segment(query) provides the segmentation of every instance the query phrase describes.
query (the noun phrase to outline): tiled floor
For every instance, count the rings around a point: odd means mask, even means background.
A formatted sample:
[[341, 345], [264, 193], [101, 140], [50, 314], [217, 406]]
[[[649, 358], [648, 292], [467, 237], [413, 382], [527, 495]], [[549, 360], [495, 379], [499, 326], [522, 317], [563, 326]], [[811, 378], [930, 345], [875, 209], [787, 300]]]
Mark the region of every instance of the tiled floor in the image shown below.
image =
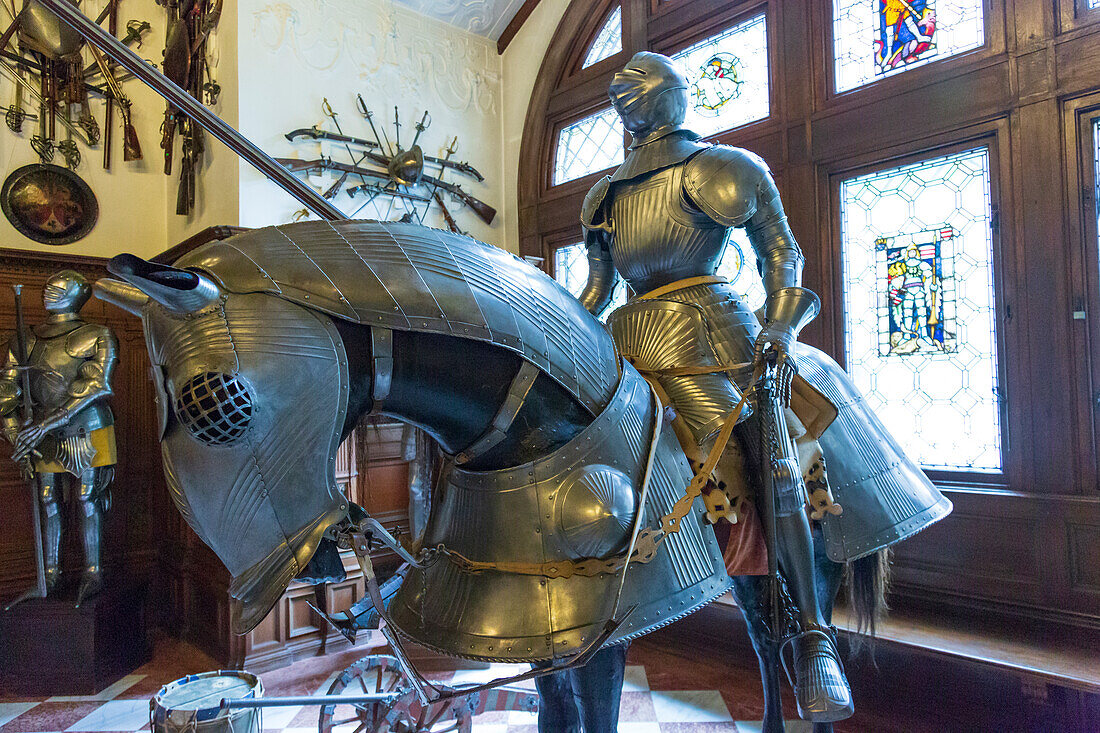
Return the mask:
[[[734, 660], [708, 658], [706, 652], [677, 649], [642, 640], [631, 647], [620, 712], [620, 733], [747, 733], [758, 731], [762, 707], [761, 686], [754, 659]], [[183, 642], [163, 640], [156, 645], [154, 660], [94, 696], [59, 696], [41, 700], [22, 700], [0, 697], [0, 733], [31, 733], [71, 731], [131, 733], [148, 727], [150, 698], [163, 684], [190, 673], [217, 668], [217, 663]], [[372, 650], [370, 643], [351, 649], [344, 649], [261, 675], [267, 696], [323, 694], [340, 671]], [[311, 733], [317, 730], [318, 708], [297, 706], [265, 710], [263, 718], [263, 733]], [[487, 713], [475, 718], [474, 733], [536, 733], [536, 714], [513, 711]], [[431, 680], [442, 682], [482, 682], [526, 668], [519, 665], [495, 665], [487, 669], [441, 670], [426, 674]], [[860, 716], [838, 727], [839, 732], [895, 730], [917, 730], [883, 725], [873, 711], [862, 711]], [[810, 726], [800, 721], [789, 721], [787, 733], [810, 733]], [[789, 710], [793, 711], [793, 700], [785, 698]]]

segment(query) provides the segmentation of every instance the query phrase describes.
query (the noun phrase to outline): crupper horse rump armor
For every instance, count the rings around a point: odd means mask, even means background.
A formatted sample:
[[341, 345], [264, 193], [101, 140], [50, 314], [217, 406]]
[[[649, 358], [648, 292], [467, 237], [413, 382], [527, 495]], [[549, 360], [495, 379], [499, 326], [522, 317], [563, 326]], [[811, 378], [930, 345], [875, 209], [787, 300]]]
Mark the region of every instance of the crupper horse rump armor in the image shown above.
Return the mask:
[[[797, 333], [820, 309], [817, 296], [801, 286], [803, 256], [789, 228], [776, 186], [764, 161], [746, 150], [703, 142], [683, 125], [688, 102], [687, 79], [668, 57], [642, 51], [614, 78], [608, 94], [633, 141], [623, 165], [593, 186], [584, 203], [582, 217], [591, 275], [580, 300], [591, 312], [603, 311], [620, 276], [637, 295], [610, 315], [608, 324], [622, 355], [645, 375], [676, 415], [677, 434], [697, 470], [703, 455], [721, 449], [713, 481], [725, 496], [710, 501], [712, 518], [744, 525], [760, 516], [797, 612], [796, 631], [771, 630], [793, 647], [796, 698], [801, 716], [818, 723], [842, 719], [854, 711], [851, 694], [825, 611], [831, 600], [817, 596], [807, 504], [822, 524], [830, 559], [840, 563], [869, 555], [947, 515], [950, 505], [888, 435], [842, 370], [820, 351], [797, 343]], [[767, 296], [762, 324], [727, 282], [715, 274], [731, 227], [744, 227], [760, 263]], [[771, 373], [777, 401], [766, 399], [758, 377]], [[734, 410], [748, 392], [753, 410]], [[733, 572], [743, 572], [733, 555], [727, 548]]]

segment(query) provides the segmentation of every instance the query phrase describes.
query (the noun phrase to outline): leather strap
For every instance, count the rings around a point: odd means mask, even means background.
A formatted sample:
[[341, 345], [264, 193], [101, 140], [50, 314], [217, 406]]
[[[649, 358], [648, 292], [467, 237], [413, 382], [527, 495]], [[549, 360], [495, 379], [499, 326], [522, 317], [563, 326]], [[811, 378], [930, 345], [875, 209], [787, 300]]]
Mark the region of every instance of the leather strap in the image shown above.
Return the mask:
[[708, 276], [699, 276], [679, 280], [657, 288], [635, 298], [635, 300], [642, 300], [658, 298], [664, 295], [691, 287], [699, 285], [722, 283], [728, 283], [727, 278], [717, 275], [710, 275]]
[[389, 396], [392, 384], [393, 364], [393, 347], [392, 330], [376, 326], [371, 326], [371, 338], [373, 369], [372, 400], [373, 400], [372, 411], [377, 412], [382, 402]]
[[454, 457], [455, 464], [462, 465], [487, 452], [501, 441], [522, 407], [529, 392], [539, 373], [539, 369], [530, 362], [523, 360], [519, 369], [513, 379], [507, 394], [496, 415], [485, 432], [466, 448]]
[[[668, 513], [661, 518], [657, 527], [648, 527], [639, 533], [629, 558], [625, 553], [605, 558], [590, 557], [579, 560], [562, 560], [532, 563], [501, 561], [480, 561], [468, 558], [442, 544], [436, 545], [435, 549], [463, 572], [474, 573], [488, 570], [507, 573], [555, 578], [567, 578], [576, 575], [590, 577], [603, 573], [617, 572], [630, 562], [647, 564], [655, 557], [660, 544], [664, 539], [680, 530], [680, 523], [688, 515], [694, 502], [701, 494], [717, 464], [749, 399], [750, 390], [745, 393], [732, 411], [728, 414], [715, 442], [700, 468], [685, 488], [684, 493]], [[758, 367], [754, 372], [751, 381], [754, 385], [762, 370]], [[659, 395], [654, 391], [654, 401], [660, 405]], [[660, 439], [658, 432], [653, 435], [653, 440]]]

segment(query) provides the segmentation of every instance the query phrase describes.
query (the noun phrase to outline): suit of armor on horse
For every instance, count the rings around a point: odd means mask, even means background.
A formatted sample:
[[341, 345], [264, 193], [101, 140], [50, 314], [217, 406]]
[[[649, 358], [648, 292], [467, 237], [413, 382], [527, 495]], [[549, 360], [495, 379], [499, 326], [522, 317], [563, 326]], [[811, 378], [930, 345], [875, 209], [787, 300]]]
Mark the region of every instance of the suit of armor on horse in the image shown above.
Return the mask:
[[[706, 454], [721, 450], [714, 474], [710, 518], [736, 525], [725, 556], [731, 574], [757, 573], [750, 538], [758, 516], [771, 539], [798, 618], [793, 631], [770, 630], [793, 646], [796, 698], [801, 716], [818, 723], [841, 719], [853, 713], [851, 694], [830, 627], [815, 585], [810, 516], [822, 522], [830, 559], [843, 563], [873, 554], [946, 515], [951, 505], [902, 453], [838, 365], [820, 351], [797, 343], [797, 332], [820, 308], [816, 295], [801, 286], [804, 257], [788, 225], [777, 188], [764, 161], [747, 150], [703, 142], [683, 125], [688, 102], [688, 81], [669, 58], [642, 51], [614, 78], [608, 94], [633, 141], [623, 165], [592, 187], [581, 211], [591, 273], [581, 303], [595, 314], [607, 307], [616, 279], [623, 277], [636, 295], [607, 320], [619, 351], [648, 379], [676, 415], [674, 426], [694, 469]], [[767, 295], [762, 322], [724, 279], [715, 274], [731, 228], [744, 227], [758, 258]], [[762, 399], [757, 380], [769, 362], [779, 371], [779, 409]], [[735, 410], [747, 392], [754, 410]], [[776, 455], [789, 457], [786, 475]]]

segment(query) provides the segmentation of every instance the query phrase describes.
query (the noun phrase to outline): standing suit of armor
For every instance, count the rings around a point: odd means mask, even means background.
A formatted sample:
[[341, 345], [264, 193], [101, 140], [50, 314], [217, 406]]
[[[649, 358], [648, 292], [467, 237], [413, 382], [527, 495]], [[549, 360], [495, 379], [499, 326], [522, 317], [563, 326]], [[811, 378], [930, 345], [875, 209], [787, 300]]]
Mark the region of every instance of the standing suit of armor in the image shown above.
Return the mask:
[[[110, 379], [118, 357], [118, 342], [106, 327], [81, 321], [78, 313], [91, 295], [91, 286], [81, 274], [67, 269], [51, 276], [43, 290], [48, 319], [25, 334], [27, 359], [33, 415], [30, 424], [21, 426], [22, 384], [14, 336], [4, 369], [0, 374], [0, 412], [4, 436], [14, 445], [13, 460], [30, 462], [27, 472], [33, 474], [41, 510], [44, 566], [48, 593], [56, 587], [59, 574], [59, 556], [62, 532], [62, 479], [67, 474], [76, 477], [78, 483], [68, 503], [79, 513], [84, 551], [84, 571], [77, 598], [78, 604], [101, 588], [100, 550], [103, 514], [109, 503], [108, 487], [113, 478], [116, 455], [113, 415], [105, 400], [111, 395]], [[18, 600], [38, 595], [34, 588]]]
[[[608, 323], [622, 354], [655, 380], [690, 433], [690, 439], [707, 454], [734, 405], [738, 403], [767, 344], [785, 362], [798, 326], [789, 319], [791, 295], [808, 296], [800, 286], [804, 258], [788, 226], [776, 186], [764, 161], [746, 150], [699, 142], [699, 136], [681, 127], [687, 107], [687, 81], [667, 57], [644, 52], [637, 54], [612, 82], [609, 96], [633, 139], [627, 159], [613, 175], [598, 182], [586, 198], [582, 213], [591, 275], [580, 301], [593, 313], [605, 308], [617, 275], [624, 278], [638, 297], [612, 315]], [[815, 591], [811, 537], [805, 509], [805, 488], [799, 480], [773, 502], [758, 502], [764, 518], [775, 512], [779, 564], [800, 614], [801, 632], [794, 639], [796, 697], [802, 717], [817, 721], [839, 720], [853, 711], [850, 689]], [[715, 275], [730, 227], [744, 227], [759, 259], [767, 293], [765, 327], [728, 283]], [[729, 443], [714, 473], [717, 485], [731, 494], [732, 522], [744, 511], [746, 476], [759, 479], [762, 463], [759, 454], [760, 417], [753, 417], [739, 425], [740, 440]]]

